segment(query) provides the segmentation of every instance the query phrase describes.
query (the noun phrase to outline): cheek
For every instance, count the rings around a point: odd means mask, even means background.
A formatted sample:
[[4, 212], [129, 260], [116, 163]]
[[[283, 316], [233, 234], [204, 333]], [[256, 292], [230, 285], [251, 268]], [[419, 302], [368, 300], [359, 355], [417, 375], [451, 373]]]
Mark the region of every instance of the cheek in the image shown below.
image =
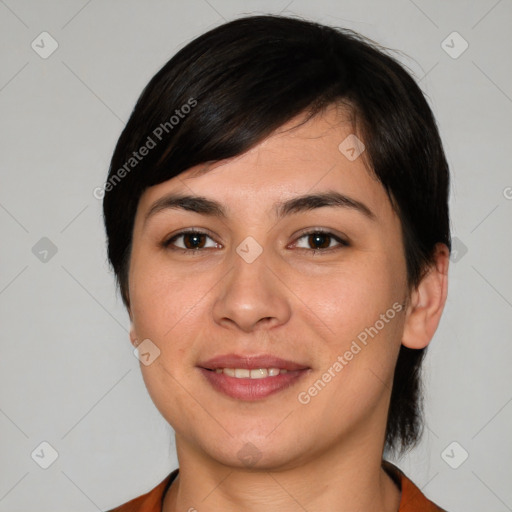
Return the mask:
[[211, 287], [207, 279], [195, 277], [193, 273], [176, 272], [157, 258], [141, 255], [142, 256], [133, 262], [130, 274], [130, 297], [134, 328], [138, 336], [142, 336], [162, 341], [169, 337], [173, 331], [180, 329], [183, 320], [195, 315], [194, 311]]
[[331, 272], [327, 275], [308, 280], [302, 278], [299, 294], [304, 298], [304, 302], [316, 313], [317, 318], [330, 328], [328, 332], [332, 335], [346, 339], [346, 334], [355, 335], [357, 331], [373, 324], [396, 302], [401, 303], [403, 292], [402, 287], [397, 285], [400, 280], [400, 274], [389, 267], [390, 263], [386, 258], [379, 258], [375, 257]]
[[[202, 310], [201, 298], [205, 296], [209, 288], [204, 282], [191, 276], [181, 277], [167, 270], [160, 264], [153, 264], [150, 257], [134, 260], [130, 277], [130, 295], [134, 331], [138, 340], [150, 339], [158, 348], [159, 356], [149, 365], [140, 364], [141, 373], [149, 394], [158, 410], [173, 425], [188, 424], [194, 422], [194, 416], [202, 414], [185, 389], [189, 389], [190, 385], [185, 386], [181, 383], [190, 382], [193, 377], [190, 373], [194, 371], [193, 364], [196, 357], [194, 339], [201, 339], [205, 311]], [[139, 265], [139, 261], [145, 262]]]
[[361, 258], [359, 263], [337, 272], [309, 287], [310, 298], [307, 302], [314, 311], [316, 317], [323, 322], [318, 321], [322, 363], [319, 368], [319, 374], [330, 370], [337, 376], [331, 380], [334, 384], [324, 396], [325, 401], [331, 400], [356, 411], [361, 405], [360, 401], [363, 395], [368, 402], [376, 403], [377, 399], [385, 389], [386, 383], [392, 383], [394, 367], [400, 346], [403, 327], [402, 296], [404, 291], [400, 285], [403, 270], [397, 264], [395, 269], [390, 257], [377, 253], [367, 255], [366, 259]]
[[[399, 292], [394, 283], [394, 278], [385, 261], [368, 266], [352, 267], [350, 271], [333, 274], [330, 279], [321, 282], [321, 286], [311, 287], [309, 304], [314, 305], [315, 316], [323, 321], [319, 322], [318, 356], [320, 363], [315, 369], [315, 373], [301, 390], [306, 393], [312, 392], [312, 407], [322, 411], [322, 418], [332, 418], [333, 434], [340, 425], [350, 420], [346, 418], [348, 410], [352, 419], [359, 418], [374, 411], [391, 386], [403, 328], [403, 316]], [[319, 380], [328, 381], [325, 386]], [[330, 328], [322, 327], [322, 322]]]

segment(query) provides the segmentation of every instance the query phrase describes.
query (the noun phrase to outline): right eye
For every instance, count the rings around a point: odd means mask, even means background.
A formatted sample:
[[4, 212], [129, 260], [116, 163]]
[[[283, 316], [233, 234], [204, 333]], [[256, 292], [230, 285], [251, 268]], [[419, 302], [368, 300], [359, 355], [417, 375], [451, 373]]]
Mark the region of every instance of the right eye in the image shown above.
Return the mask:
[[[197, 230], [190, 230], [190, 229], [174, 235], [162, 243], [162, 246], [168, 249], [181, 251], [182, 252], [195, 252], [207, 248], [219, 248], [219, 244], [215, 242], [213, 240], [207, 233]], [[205, 245], [208, 238], [213, 242], [213, 246], [207, 247]], [[176, 244], [176, 241], [182, 239], [182, 245]]]

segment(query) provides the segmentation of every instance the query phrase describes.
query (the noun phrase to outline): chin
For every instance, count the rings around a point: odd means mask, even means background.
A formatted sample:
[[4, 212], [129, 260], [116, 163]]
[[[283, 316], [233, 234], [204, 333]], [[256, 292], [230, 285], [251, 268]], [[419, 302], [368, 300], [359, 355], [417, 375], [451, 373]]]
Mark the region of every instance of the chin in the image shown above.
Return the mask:
[[[304, 448], [298, 440], [283, 432], [281, 436], [268, 436], [257, 433], [252, 437], [247, 431], [239, 436], [235, 435], [214, 444], [210, 438], [204, 446], [209, 457], [228, 467], [249, 471], [279, 471], [293, 468], [300, 465], [304, 458]], [[272, 429], [264, 430], [269, 433]], [[297, 451], [300, 446], [301, 452]]]

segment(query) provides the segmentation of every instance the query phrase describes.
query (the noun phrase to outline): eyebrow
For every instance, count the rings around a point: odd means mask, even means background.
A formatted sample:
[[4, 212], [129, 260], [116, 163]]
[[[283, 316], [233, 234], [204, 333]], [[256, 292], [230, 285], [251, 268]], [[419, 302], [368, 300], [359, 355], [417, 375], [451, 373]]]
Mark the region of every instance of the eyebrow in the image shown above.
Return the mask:
[[[365, 204], [357, 200], [335, 191], [327, 191], [322, 193], [309, 194], [296, 197], [276, 204], [273, 209], [275, 217], [278, 219], [294, 214], [304, 212], [323, 207], [333, 207], [350, 209], [359, 212], [370, 220], [374, 221], [378, 218]], [[175, 209], [189, 211], [212, 217], [216, 217], [224, 219], [228, 218], [227, 212], [222, 204], [214, 200], [199, 196], [177, 194], [171, 193], [157, 200], [151, 207], [145, 217], [144, 224], [148, 221], [149, 218], [164, 210]]]

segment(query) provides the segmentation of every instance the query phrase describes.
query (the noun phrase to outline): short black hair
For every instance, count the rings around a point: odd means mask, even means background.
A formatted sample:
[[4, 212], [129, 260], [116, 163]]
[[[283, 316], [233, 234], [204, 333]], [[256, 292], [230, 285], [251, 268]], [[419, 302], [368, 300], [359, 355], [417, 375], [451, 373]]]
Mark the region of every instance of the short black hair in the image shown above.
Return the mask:
[[[168, 180], [196, 165], [241, 155], [298, 114], [307, 113], [309, 119], [334, 104], [349, 106], [355, 131], [361, 136], [366, 148], [364, 154], [368, 170], [380, 181], [401, 221], [409, 289], [416, 287], [433, 262], [434, 247], [439, 241], [451, 249], [448, 200], [449, 188], [449, 170], [435, 119], [423, 93], [409, 72], [384, 48], [353, 31], [298, 18], [273, 15], [259, 15], [239, 18], [212, 29], [187, 44], [160, 69], [143, 90], [115, 147], [106, 184], [103, 190], [103, 211], [108, 242], [108, 256], [115, 273], [124, 304], [129, 309], [128, 276], [134, 220], [140, 197], [147, 188]], [[401, 454], [416, 444], [420, 437], [423, 424], [422, 417], [421, 365], [426, 349], [413, 350], [401, 345], [396, 365], [386, 429], [385, 449]]]

